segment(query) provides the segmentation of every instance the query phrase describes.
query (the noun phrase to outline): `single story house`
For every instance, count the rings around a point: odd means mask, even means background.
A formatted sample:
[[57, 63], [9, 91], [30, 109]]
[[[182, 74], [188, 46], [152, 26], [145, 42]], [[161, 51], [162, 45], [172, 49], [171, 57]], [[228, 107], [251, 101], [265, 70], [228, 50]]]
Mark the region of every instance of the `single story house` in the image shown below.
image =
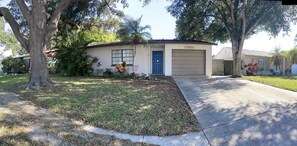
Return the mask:
[[[93, 65], [94, 71], [94, 75], [101, 75], [106, 69], [110, 69], [116, 73], [115, 66], [121, 62], [125, 61], [128, 67], [128, 73], [136, 72], [134, 73], [139, 74], [145, 74], [172, 76], [170, 75], [181, 76], [192, 76], [203, 75], [210, 76], [212, 73], [212, 46], [216, 44], [210, 42], [202, 41], [194, 41], [172, 40], [149, 40], [147, 44], [136, 44], [136, 46], [122, 42], [115, 42], [88, 46], [87, 50], [87, 54], [96, 57], [100, 60], [100, 65], [96, 64]], [[135, 58], [133, 56], [134, 47], [136, 47]], [[134, 64], [134, 71], [132, 69]]]
[[[266, 74], [270, 74], [270, 69], [274, 69], [274, 67], [271, 61], [272, 54], [269, 52], [255, 50], [251, 50], [243, 49], [242, 52], [241, 60], [242, 68], [249, 63], [257, 63], [259, 67], [259, 72], [256, 74], [262, 74], [262, 75]], [[230, 64], [226, 66], [232, 66], [229, 68], [224, 67], [226, 68], [223, 69], [228, 70], [224, 72], [232, 73], [233, 59], [232, 51], [231, 47], [224, 47], [212, 58], [215, 59], [220, 59], [224, 60], [224, 65], [228, 64]], [[291, 64], [287, 60], [285, 61], [282, 60], [282, 62], [280, 65], [280, 72], [282, 72], [289, 68]], [[245, 70], [242, 70], [243, 75], [244, 74], [246, 73]]]

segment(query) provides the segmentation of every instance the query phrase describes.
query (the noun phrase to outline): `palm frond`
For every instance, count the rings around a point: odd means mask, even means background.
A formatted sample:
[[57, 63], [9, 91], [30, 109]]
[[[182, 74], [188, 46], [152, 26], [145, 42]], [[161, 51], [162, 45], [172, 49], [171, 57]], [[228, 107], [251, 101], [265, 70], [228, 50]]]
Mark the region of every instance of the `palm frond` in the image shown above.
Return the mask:
[[151, 26], [149, 25], [141, 26], [142, 16], [140, 18], [136, 19], [134, 19], [130, 17], [126, 17], [124, 20], [124, 21], [120, 27], [120, 28], [117, 33], [116, 32], [118, 38], [122, 41], [125, 42], [137, 39], [140, 39], [141, 42], [143, 42], [143, 39], [150, 39], [152, 38], [151, 35], [147, 30], [151, 30]]

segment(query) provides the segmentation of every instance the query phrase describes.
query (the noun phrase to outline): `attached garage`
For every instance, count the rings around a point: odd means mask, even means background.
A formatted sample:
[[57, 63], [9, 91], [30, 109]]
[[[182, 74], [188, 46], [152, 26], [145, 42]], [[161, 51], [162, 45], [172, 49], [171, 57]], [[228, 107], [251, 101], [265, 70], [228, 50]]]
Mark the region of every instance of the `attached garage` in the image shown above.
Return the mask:
[[205, 52], [204, 50], [191, 50], [173, 49], [172, 52], [172, 75], [179, 76], [190, 76], [205, 75], [205, 61], [206, 57]]
[[179, 76], [192, 76], [205, 75], [206, 73], [206, 54], [205, 50], [196, 50], [176, 49], [172, 49], [172, 75]]

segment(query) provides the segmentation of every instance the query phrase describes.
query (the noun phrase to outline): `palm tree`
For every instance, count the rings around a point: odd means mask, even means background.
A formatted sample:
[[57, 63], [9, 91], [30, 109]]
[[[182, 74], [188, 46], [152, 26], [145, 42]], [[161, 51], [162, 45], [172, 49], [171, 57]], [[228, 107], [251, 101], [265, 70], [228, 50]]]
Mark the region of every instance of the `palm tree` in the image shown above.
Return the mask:
[[281, 61], [284, 55], [284, 52], [280, 50], [282, 49], [279, 47], [274, 47], [274, 49], [271, 54], [272, 56], [272, 62], [275, 67], [275, 70], [277, 73], [278, 69], [280, 70]]
[[[152, 39], [151, 34], [146, 30], [151, 30], [151, 26], [149, 25], [141, 26], [140, 24], [142, 19], [142, 15], [140, 18], [136, 19], [134, 19], [130, 17], [125, 18], [123, 23], [121, 24], [120, 28], [117, 32], [117, 37], [123, 42], [125, 42], [134, 45], [133, 56], [133, 65], [134, 63], [136, 51], [136, 45], [141, 43], [143, 44], [147, 44], [149, 39]], [[134, 64], [133, 66], [133, 73], [134, 71]]]
[[287, 52], [287, 56], [285, 57], [288, 57], [291, 61], [293, 65], [294, 63], [297, 64], [297, 48], [293, 48], [295, 49], [292, 49], [288, 51]]

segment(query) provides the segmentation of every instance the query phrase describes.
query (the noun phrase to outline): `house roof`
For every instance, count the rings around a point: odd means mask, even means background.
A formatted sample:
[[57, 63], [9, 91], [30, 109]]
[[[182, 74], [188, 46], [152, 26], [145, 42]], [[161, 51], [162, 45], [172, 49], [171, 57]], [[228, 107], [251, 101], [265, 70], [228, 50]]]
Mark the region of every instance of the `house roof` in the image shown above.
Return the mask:
[[251, 50], [243, 49], [242, 54], [247, 55], [258, 56], [267, 57], [271, 57], [272, 56], [270, 52], [261, 51], [255, 50]]
[[[166, 39], [163, 39], [159, 40], [148, 40], [148, 44], [197, 44], [214, 45], [218, 45], [215, 43], [205, 41], [195, 40], [174, 40]], [[106, 43], [100, 44], [89, 46], [86, 48], [102, 47], [112, 46], [127, 45], [132, 44], [128, 42], [112, 42], [110, 43]]]

